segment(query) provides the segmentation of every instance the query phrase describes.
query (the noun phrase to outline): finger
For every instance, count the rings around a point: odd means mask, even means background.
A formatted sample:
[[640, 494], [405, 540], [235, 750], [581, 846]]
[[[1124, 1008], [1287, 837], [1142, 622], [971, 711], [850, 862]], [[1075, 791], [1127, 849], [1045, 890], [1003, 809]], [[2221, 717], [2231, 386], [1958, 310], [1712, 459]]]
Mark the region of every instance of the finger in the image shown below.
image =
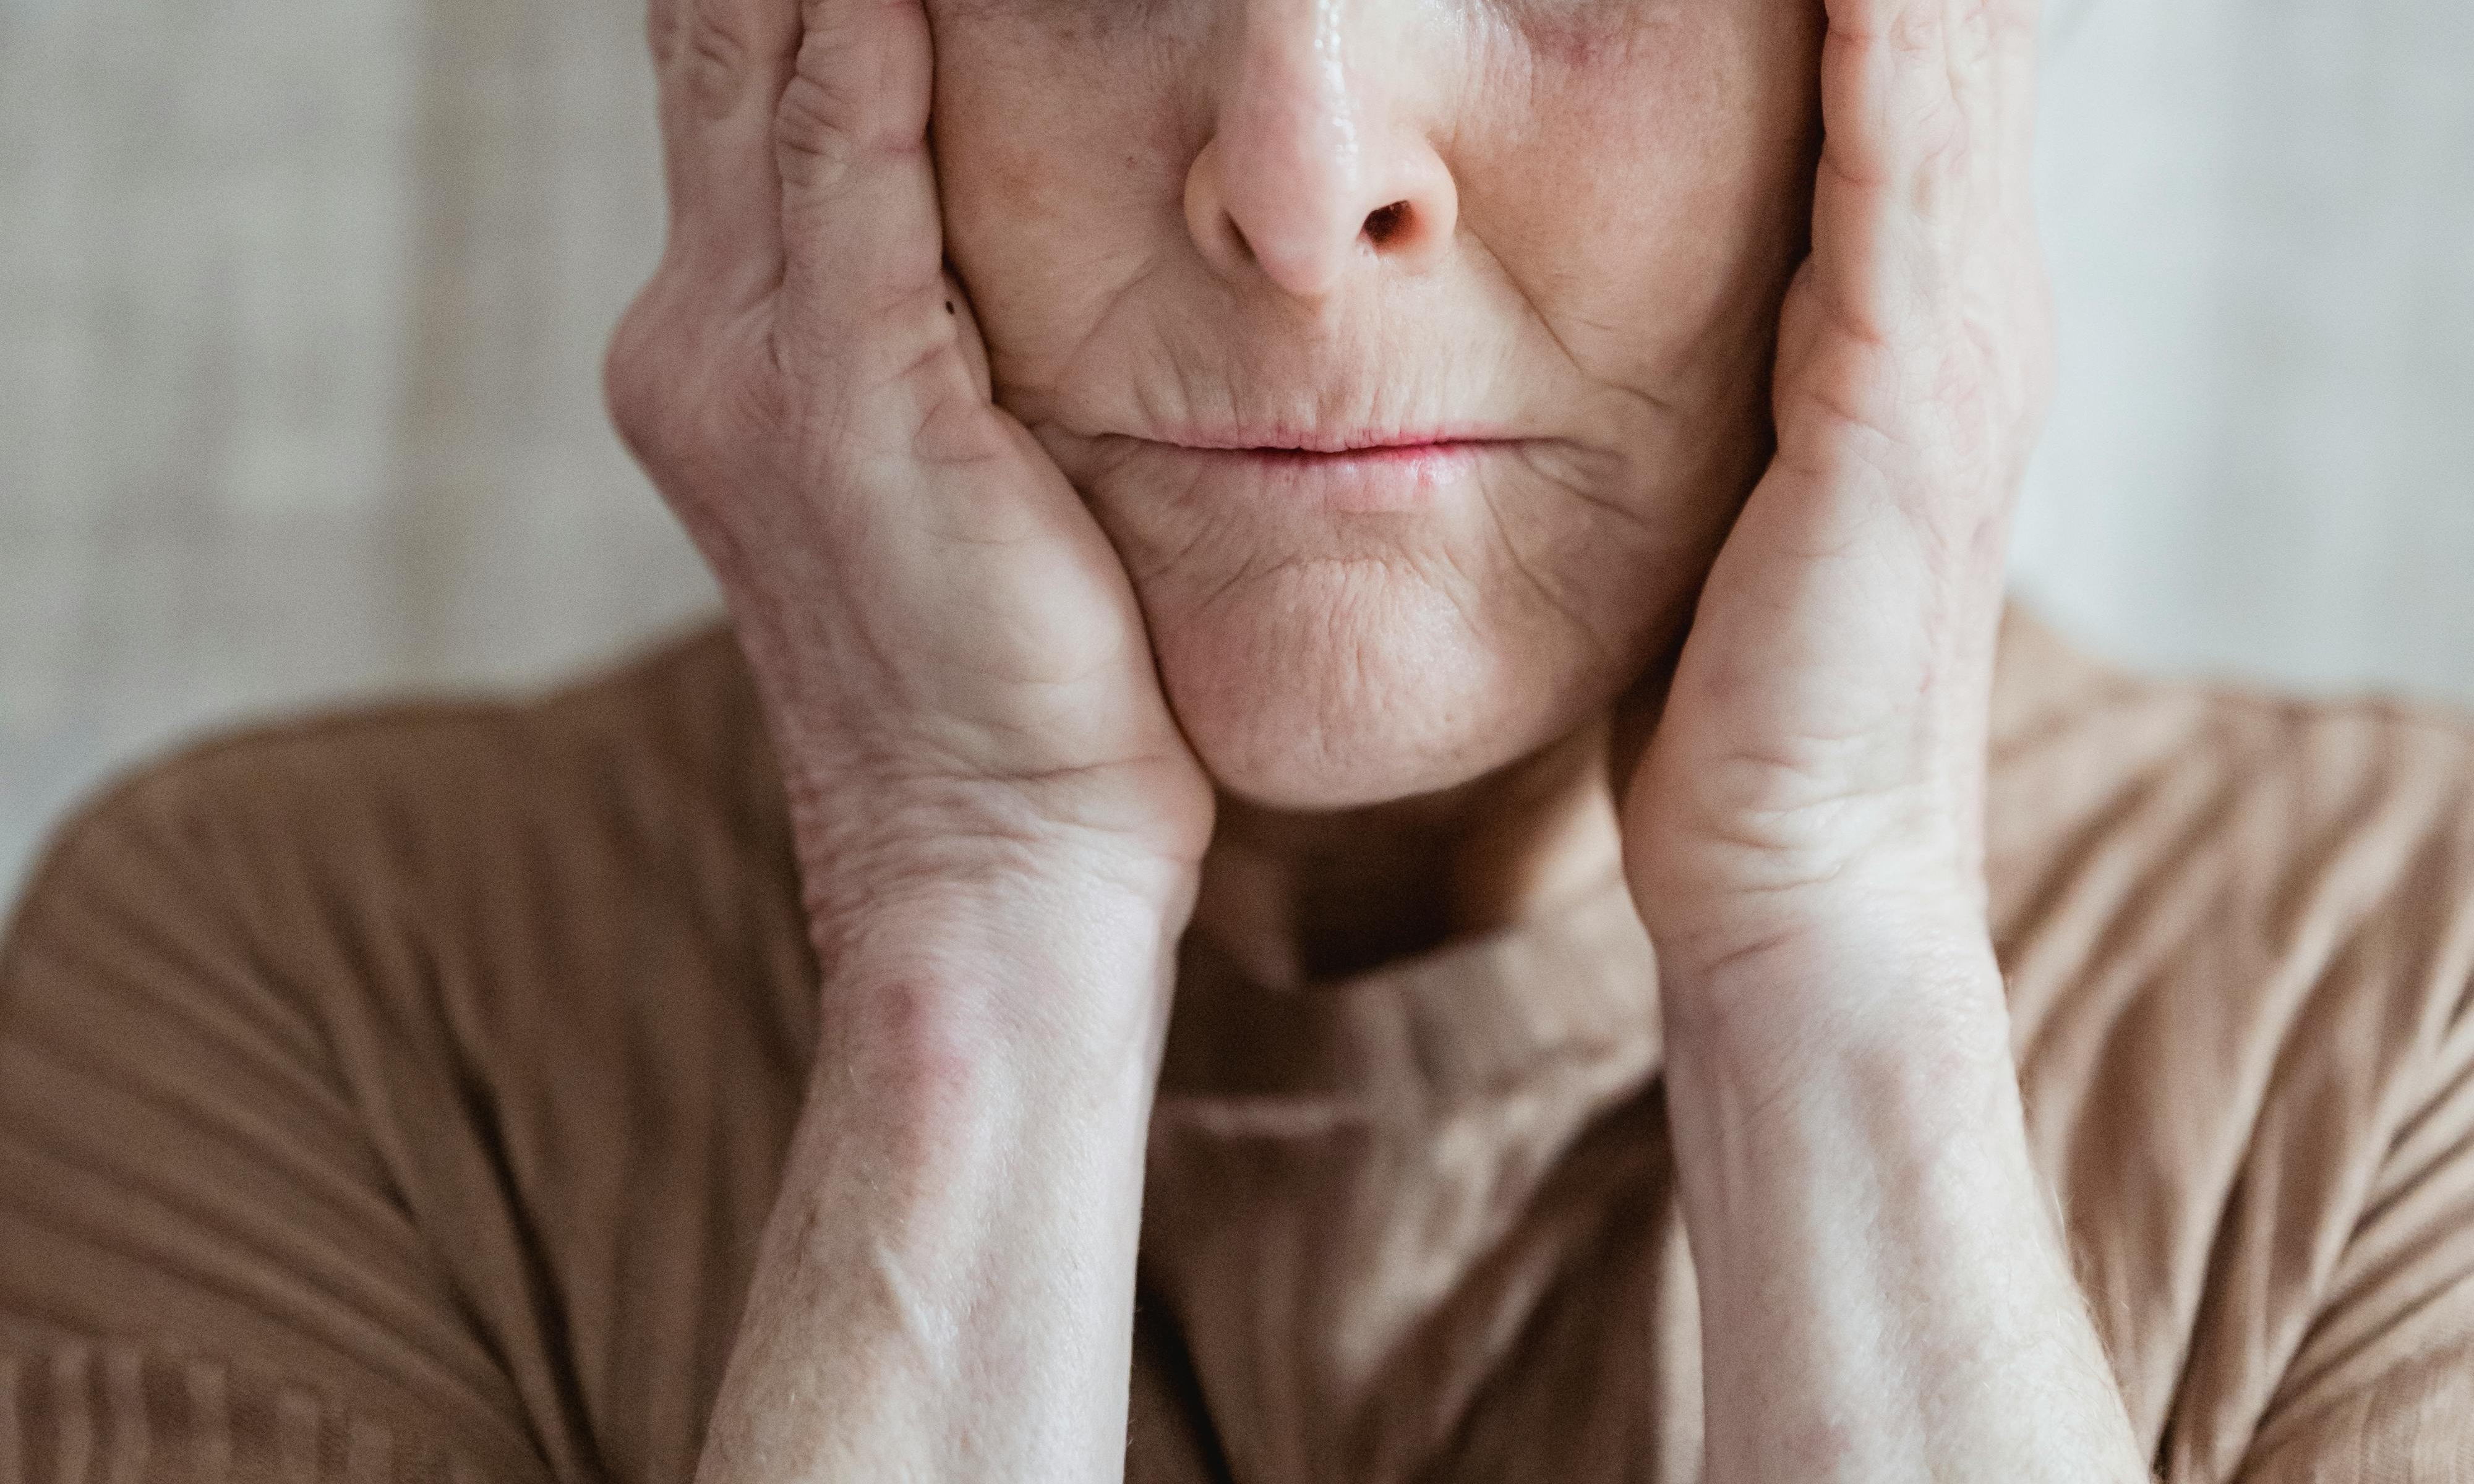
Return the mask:
[[1815, 251], [1827, 270], [1823, 290], [1853, 328], [1886, 341], [1901, 323], [1925, 323], [1934, 299], [1946, 292], [1951, 253], [1987, 214], [2024, 210], [2033, 60], [2034, 0], [1830, 0], [1822, 79], [1825, 146], [1814, 221]]
[[1845, 120], [1860, 126], [1844, 137], [1861, 176], [1894, 186], [1945, 157], [1958, 157], [1952, 147], [1961, 135], [1998, 129], [2009, 118], [2008, 102], [2031, 98], [2039, 0], [1828, 0], [1829, 31], [1856, 64], [1837, 76], [1855, 89], [1850, 96], [1824, 101], [1852, 105]]
[[1946, 0], [1950, 88], [1958, 128], [1964, 131], [1968, 147], [1957, 158], [1984, 210], [2005, 210], [2023, 204], [2030, 165], [2040, 0]]
[[674, 50], [680, 15], [683, 8], [679, 0], [648, 0], [645, 25], [646, 40], [655, 65], [657, 80]]
[[1901, 324], [1917, 323], [1930, 292], [1932, 220], [1940, 208], [1941, 171], [1956, 134], [1942, 53], [1945, 0], [1830, 0], [1821, 75], [1825, 141], [1815, 203], [1814, 247], [1819, 290], [1847, 324], [1870, 341], [1890, 341]]
[[2000, 139], [1999, 159], [2005, 203], [2015, 220], [2025, 223], [2032, 218], [2032, 171], [2038, 88], [2037, 73], [2044, 8], [2040, 0], [2013, 0], [1991, 18], [1994, 26], [1992, 77], [1996, 95], [1996, 126]]
[[784, 268], [785, 333], [803, 336], [861, 373], [914, 365], [955, 341], [959, 306], [947, 307], [941, 223], [927, 137], [933, 75], [929, 25], [920, 0], [803, 0], [804, 29], [776, 123], [774, 140], [781, 184], [781, 230], [786, 249]]
[[1901, 225], [1886, 205], [1901, 191], [1897, 134], [1902, 125], [1894, 93], [1896, 58], [1890, 33], [1908, 0], [1831, 0], [1820, 74], [1824, 140], [1813, 207], [1812, 252], [1807, 274], [1814, 293], [1829, 309], [1829, 320], [1868, 343], [1887, 341], [1898, 323], [1900, 303], [1884, 299], [1881, 282], [1904, 255], [1896, 250]]
[[772, 150], [773, 116], [791, 68], [799, 33], [798, 0], [652, 0], [648, 20], [660, 79], [666, 170], [669, 190], [672, 250], [693, 280], [735, 300], [769, 290], [780, 278], [782, 258], [778, 177]]

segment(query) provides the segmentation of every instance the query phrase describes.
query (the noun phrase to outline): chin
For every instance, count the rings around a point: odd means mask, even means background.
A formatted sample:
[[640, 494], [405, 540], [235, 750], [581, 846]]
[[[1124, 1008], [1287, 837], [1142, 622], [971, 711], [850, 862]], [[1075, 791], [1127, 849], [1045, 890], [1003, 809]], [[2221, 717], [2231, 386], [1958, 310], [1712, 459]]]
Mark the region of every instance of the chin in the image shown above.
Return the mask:
[[1172, 599], [1145, 603], [1165, 690], [1189, 742], [1222, 789], [1256, 806], [1298, 812], [1335, 812], [1439, 793], [1472, 781], [1548, 745], [1587, 719], [1594, 701], [1585, 676], [1550, 652], [1472, 622], [1467, 606], [1443, 590], [1372, 562], [1295, 563], [1185, 607]]

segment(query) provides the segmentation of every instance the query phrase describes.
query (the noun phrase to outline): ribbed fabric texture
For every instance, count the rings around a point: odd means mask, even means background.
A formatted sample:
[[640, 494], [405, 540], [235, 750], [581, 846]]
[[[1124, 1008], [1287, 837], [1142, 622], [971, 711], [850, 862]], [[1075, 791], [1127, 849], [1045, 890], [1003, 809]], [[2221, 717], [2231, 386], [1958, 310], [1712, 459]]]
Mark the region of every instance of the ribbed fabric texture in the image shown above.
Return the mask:
[[[691, 1476], [808, 1070], [816, 995], [775, 767], [737, 649], [717, 628], [551, 697], [327, 716], [205, 744], [132, 778], [62, 830], [0, 946], [0, 1484], [232, 1480], [669, 1484]], [[2143, 1437], [2167, 1480], [2429, 1484], [2474, 1475], [2474, 729], [2454, 716], [2386, 704], [2317, 705], [2120, 677], [2014, 612], [2003, 627], [1987, 861], [2034, 1155], [2066, 1215], [2079, 1275]], [[1700, 1476], [1699, 1318], [1664, 1127], [1653, 959], [1614, 879], [1546, 919], [1300, 993], [1256, 987], [1202, 941], [1186, 944], [1150, 1154], [1128, 1461], [1135, 1484], [1678, 1484]]]
[[35, 1356], [0, 1355], [0, 1484], [57, 1479], [64, 1484], [135, 1484], [146, 1479], [178, 1478], [210, 1484], [266, 1480], [280, 1484], [482, 1484], [483, 1476], [431, 1437], [412, 1436], [337, 1406], [310, 1387], [271, 1376], [236, 1376], [229, 1365], [204, 1358], [177, 1359], [152, 1354], [135, 1345], [64, 1341]]

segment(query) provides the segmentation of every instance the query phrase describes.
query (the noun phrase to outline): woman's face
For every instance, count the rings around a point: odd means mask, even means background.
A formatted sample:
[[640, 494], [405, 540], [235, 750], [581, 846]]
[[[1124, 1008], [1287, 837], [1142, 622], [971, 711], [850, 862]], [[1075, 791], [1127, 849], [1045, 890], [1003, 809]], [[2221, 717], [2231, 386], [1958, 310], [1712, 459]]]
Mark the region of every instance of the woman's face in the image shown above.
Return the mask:
[[986, 335], [999, 402], [1022, 418], [1082, 491], [1129, 570], [1178, 720], [1221, 784], [1261, 805], [1328, 810], [1429, 793], [1473, 780], [1589, 725], [1678, 634], [1699, 583], [1763, 457], [1774, 319], [1808, 212], [1820, 11], [1806, 0], [929, 0], [938, 58], [934, 134], [953, 260]]

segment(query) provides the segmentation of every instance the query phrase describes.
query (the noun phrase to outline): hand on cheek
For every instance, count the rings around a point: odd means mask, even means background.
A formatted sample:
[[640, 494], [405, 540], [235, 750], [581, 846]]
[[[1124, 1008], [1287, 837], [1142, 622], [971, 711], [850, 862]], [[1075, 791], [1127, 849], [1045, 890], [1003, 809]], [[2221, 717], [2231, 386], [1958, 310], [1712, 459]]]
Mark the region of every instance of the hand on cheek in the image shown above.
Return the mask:
[[1665, 1050], [1661, 1081], [1701, 1305], [1709, 1479], [2146, 1478], [2142, 1455], [2031, 1153], [1981, 879], [1987, 725], [2010, 509], [2046, 395], [2050, 330], [2026, 180], [2036, 7], [2031, 0], [1830, 0], [1821, 84], [1825, 133], [1810, 251], [1784, 301], [1774, 392], [1778, 452], [1715, 560], [1624, 809], [1626, 870], [1658, 955]]
[[653, 0], [651, 27], [660, 72], [672, 227], [664, 262], [618, 329], [608, 363], [610, 400], [618, 426], [714, 568], [754, 671], [787, 778], [814, 932], [828, 946], [908, 895], [937, 901], [1021, 875], [1104, 893], [1123, 885], [1164, 921], [1177, 916], [1211, 826], [1211, 787], [1168, 713], [1127, 573], [1068, 481], [1017, 420], [991, 404], [987, 360], [967, 298], [944, 266], [944, 231], [929, 141], [932, 33], [918, 0]]
[[1826, 137], [1815, 187], [1812, 250], [1783, 306], [1773, 397], [1779, 450], [1717, 556], [1624, 807], [1628, 875], [1660, 956], [1671, 1018], [1739, 1010], [1729, 987], [1795, 978], [1876, 950], [1973, 953], [1982, 948], [1981, 821], [1986, 721], [2010, 512], [2047, 393], [2050, 339], [2046, 289], [2030, 219], [2028, 170], [2035, 17], [2032, 3], [1943, 4], [1941, 0], [1832, 0], [1820, 79]]

